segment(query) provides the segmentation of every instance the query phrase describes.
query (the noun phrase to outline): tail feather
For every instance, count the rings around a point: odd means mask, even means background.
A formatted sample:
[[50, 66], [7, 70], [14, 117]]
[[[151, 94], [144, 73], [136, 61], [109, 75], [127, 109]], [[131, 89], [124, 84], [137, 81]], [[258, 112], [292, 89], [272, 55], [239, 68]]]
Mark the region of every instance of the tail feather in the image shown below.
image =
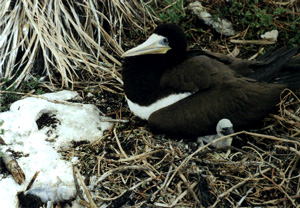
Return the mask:
[[291, 58], [285, 65], [284, 63], [283, 69], [284, 71], [299, 70], [300, 70], [300, 54], [299, 56]]
[[272, 49], [268, 51], [263, 55], [259, 56], [255, 61], [250, 61], [248, 60], [230, 57], [223, 54], [220, 54], [207, 51], [195, 50], [191, 50], [187, 52], [187, 57], [192, 57], [202, 55], [208, 56], [210, 58], [215, 59], [227, 65], [234, 70], [238, 74], [250, 78], [254, 79], [261, 82], [276, 83], [286, 84], [290, 88], [300, 88], [300, 56], [293, 57], [299, 49], [299, 47], [297, 47], [287, 50], [285, 46], [276, 50]]
[[267, 51], [266, 52], [265, 54], [258, 56], [256, 60], [258, 61], [271, 62], [273, 61], [282, 54], [287, 51], [286, 47], [282, 47], [276, 50], [272, 49], [271, 49]]
[[[289, 66], [290, 61], [292, 56], [296, 54], [298, 50], [298, 47], [287, 50], [285, 48], [281, 48], [274, 52], [268, 52], [257, 60], [262, 61], [266, 63], [264, 67], [256, 69], [253, 74], [252, 73], [249, 77], [254, 79], [258, 81], [268, 82], [270, 83], [272, 82], [281, 75], [283, 69], [285, 68], [285, 72], [290, 70], [290, 66], [294, 66], [296, 69], [298, 64], [296, 63], [291, 62], [291, 65]], [[300, 71], [300, 68], [297, 69]]]
[[294, 68], [289, 67], [289, 70], [281, 74], [273, 80], [272, 79], [272, 83], [277, 83], [286, 84], [288, 88], [295, 89], [296, 89], [300, 88], [300, 65], [298, 65], [296, 69], [296, 67]]
[[291, 57], [283, 66], [281, 71], [278, 75], [278, 76], [274, 78], [271, 82], [273, 83], [277, 83], [286, 84], [287, 86], [288, 87], [292, 89], [299, 89], [300, 87], [300, 57], [299, 55], [295, 57]]

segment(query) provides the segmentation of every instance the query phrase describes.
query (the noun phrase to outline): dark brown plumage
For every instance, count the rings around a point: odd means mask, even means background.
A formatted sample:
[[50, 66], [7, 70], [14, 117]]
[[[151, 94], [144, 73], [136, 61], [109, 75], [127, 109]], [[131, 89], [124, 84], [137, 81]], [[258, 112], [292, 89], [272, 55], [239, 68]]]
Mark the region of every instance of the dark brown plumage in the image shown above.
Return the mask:
[[[228, 57], [224, 55], [201, 51], [185, 51], [186, 43], [184, 34], [175, 24], [166, 24], [158, 27], [154, 32], [155, 36], [148, 38], [157, 41], [158, 45], [137, 47], [126, 52], [123, 68], [124, 89], [130, 106], [135, 114], [142, 115], [141, 111], [146, 111], [146, 107], [152, 107], [151, 105], [159, 100], [172, 94], [178, 94], [191, 93], [175, 103], [159, 109], [158, 108], [149, 113], [148, 122], [151, 129], [156, 132], [164, 133], [175, 136], [192, 137], [211, 134], [215, 132], [216, 125], [220, 119], [227, 118], [231, 120], [235, 129], [243, 128], [260, 120], [279, 102], [279, 96], [282, 90], [288, 87], [298, 88], [300, 84], [300, 76], [294, 76], [300, 74], [300, 60], [290, 59], [297, 52], [297, 48], [289, 50], [281, 49], [265, 56], [256, 61], [251, 61]], [[155, 48], [155, 52], [151, 53], [151, 47]], [[162, 51], [157, 49], [162, 46]], [[138, 54], [142, 51], [142, 56]]]

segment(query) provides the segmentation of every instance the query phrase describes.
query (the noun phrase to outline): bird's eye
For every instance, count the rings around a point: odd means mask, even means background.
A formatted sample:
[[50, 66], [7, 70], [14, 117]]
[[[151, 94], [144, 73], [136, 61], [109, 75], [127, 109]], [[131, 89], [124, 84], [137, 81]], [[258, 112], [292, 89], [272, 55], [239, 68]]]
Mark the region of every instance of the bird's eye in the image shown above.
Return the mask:
[[163, 38], [162, 40], [162, 44], [167, 45], [169, 44], [169, 42], [167, 38]]

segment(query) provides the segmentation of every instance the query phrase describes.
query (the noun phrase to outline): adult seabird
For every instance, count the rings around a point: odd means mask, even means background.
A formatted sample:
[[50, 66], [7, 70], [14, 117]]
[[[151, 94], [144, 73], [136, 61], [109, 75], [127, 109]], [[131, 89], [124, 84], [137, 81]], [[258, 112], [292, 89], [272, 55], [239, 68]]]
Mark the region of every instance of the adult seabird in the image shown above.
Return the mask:
[[124, 83], [124, 89], [130, 109], [135, 115], [147, 120], [152, 131], [160, 133], [165, 133], [173, 136], [194, 137], [213, 134], [218, 120], [228, 117], [237, 130], [260, 120], [279, 102], [279, 96], [284, 88], [300, 88], [300, 58], [290, 58], [297, 52], [298, 48], [289, 50], [281, 49], [267, 54], [256, 61], [251, 61], [230, 57], [220, 54], [201, 51], [186, 51], [187, 45], [184, 33], [176, 24], [164, 24], [157, 27], [149, 38], [142, 44], [123, 53], [124, 61], [122, 74]]

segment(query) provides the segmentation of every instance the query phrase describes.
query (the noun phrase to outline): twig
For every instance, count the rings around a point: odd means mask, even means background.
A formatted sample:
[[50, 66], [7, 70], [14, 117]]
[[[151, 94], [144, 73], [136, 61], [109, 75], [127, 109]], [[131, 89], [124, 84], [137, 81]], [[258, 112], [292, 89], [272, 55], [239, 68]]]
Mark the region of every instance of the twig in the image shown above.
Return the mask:
[[260, 54], [264, 49], [265, 48], [260, 48], [258, 52], [248, 59], [248, 60], [252, 60], [255, 59], [259, 54], [260, 56]]
[[106, 117], [100, 121], [107, 122], [113, 122], [128, 123], [129, 121], [130, 120], [118, 119], [114, 119]]
[[90, 204], [84, 200], [80, 199], [79, 201], [78, 199], [79, 204], [80, 204], [88, 208], [91, 208]]
[[[289, 200], [289, 199], [285, 197], [285, 198], [278, 199], [276, 202], [276, 204], [280, 203], [281, 202]], [[292, 199], [299, 199], [300, 198], [300, 194], [292, 196], [289, 197]], [[299, 205], [298, 204], [298, 206], [299, 206]]]
[[75, 171], [79, 178], [81, 182], [81, 184], [86, 195], [89, 201], [90, 207], [93, 208], [97, 208], [96, 204], [95, 203], [92, 198], [91, 194], [86, 186], [82, 177], [78, 169], [76, 168], [78, 167], [74, 167]]
[[116, 129], [115, 127], [113, 131], [114, 135], [114, 136], [116, 140], [118, 146], [121, 152], [125, 158], [128, 158], [127, 154], [126, 154], [121, 145], [116, 133]]
[[284, 149], [282, 150], [287, 150], [288, 151], [289, 150], [293, 152], [299, 157], [300, 157], [300, 151], [292, 147], [287, 147], [279, 145], [274, 145], [275, 148]]
[[133, 186], [127, 190], [124, 191], [119, 195], [115, 197], [109, 198], [103, 198], [99, 196], [96, 196], [96, 198], [98, 198], [102, 200], [103, 201], [112, 201], [117, 199], [123, 196], [123, 194], [124, 194], [128, 191], [133, 191], [140, 186], [145, 183], [148, 182], [152, 181], [154, 178], [151, 177], [147, 179], [143, 181], [142, 181], [139, 183]]
[[103, 174], [99, 178], [96, 183], [97, 184], [104, 180], [109, 176], [115, 172], [119, 172], [133, 169], [134, 170], [151, 170], [147, 167], [135, 166], [120, 166], [122, 167], [115, 168], [108, 171]]
[[172, 170], [172, 166], [170, 166], [166, 177], [164, 183], [160, 186], [158, 188], [152, 195], [150, 199], [151, 203], [152, 202], [155, 200], [156, 196], [160, 191], [163, 196], [165, 193], [165, 186], [168, 179]]
[[139, 159], [143, 158], [149, 155], [157, 153], [163, 151], [167, 151], [164, 149], [158, 149], [160, 150], [155, 150], [150, 152], [146, 152], [138, 155], [132, 156], [124, 159], [120, 159], [117, 161], [122, 162], [126, 162]]
[[243, 185], [247, 182], [254, 179], [255, 178], [263, 173], [265, 173], [272, 169], [270, 168], [266, 168], [266, 169], [249, 177], [245, 179], [239, 183], [233, 186], [226, 191], [219, 195], [218, 196], [215, 202], [211, 207], [212, 208], [216, 207], [217, 205], [221, 200], [221, 199], [230, 193], [234, 190]]
[[36, 172], [35, 172], [34, 176], [32, 178], [26, 188], [25, 191], [29, 191], [27, 190], [31, 189], [31, 187], [36, 179], [39, 173], [39, 171], [38, 171]]
[[232, 43], [245, 44], [249, 44], [264, 45], [268, 45], [277, 43], [275, 41], [261, 40], [232, 40], [231, 38], [230, 42]]
[[[189, 191], [187, 190], [185, 190], [181, 195], [177, 197], [171, 205], [170, 207], [172, 207], [176, 206], [176, 205], [180, 199], [181, 199], [186, 195], [187, 195]], [[199, 183], [195, 181], [195, 182], [190, 185], [190, 189], [192, 189]]]
[[[7, 169], [12, 175], [15, 181], [20, 185], [25, 181], [25, 175], [23, 171], [16, 160], [10, 155], [6, 152], [4, 152], [2, 156], [2, 160], [5, 165]], [[1, 160], [1, 156], [0, 158]]]
[[297, 116], [288, 111], [289, 110], [284, 109], [284, 113], [291, 117], [297, 121], [300, 122], [300, 117]]
[[84, 200], [84, 198], [80, 190], [80, 185], [79, 187], [78, 181], [76, 176], [75, 165], [72, 166], [73, 177], [75, 185], [76, 191], [76, 195], [78, 195], [81, 200]]
[[179, 175], [180, 177], [183, 181], [187, 187], [189, 192], [191, 193], [194, 199], [197, 203], [198, 204], [200, 204], [200, 202], [197, 196], [194, 191], [189, 184], [186, 178], [181, 172], [182, 171], [179, 171]]
[[245, 199], [249, 194], [250, 193], [251, 193], [254, 187], [251, 187], [246, 193], [240, 200], [240, 201], [237, 203], [236, 208], [240, 207], [243, 202]]

